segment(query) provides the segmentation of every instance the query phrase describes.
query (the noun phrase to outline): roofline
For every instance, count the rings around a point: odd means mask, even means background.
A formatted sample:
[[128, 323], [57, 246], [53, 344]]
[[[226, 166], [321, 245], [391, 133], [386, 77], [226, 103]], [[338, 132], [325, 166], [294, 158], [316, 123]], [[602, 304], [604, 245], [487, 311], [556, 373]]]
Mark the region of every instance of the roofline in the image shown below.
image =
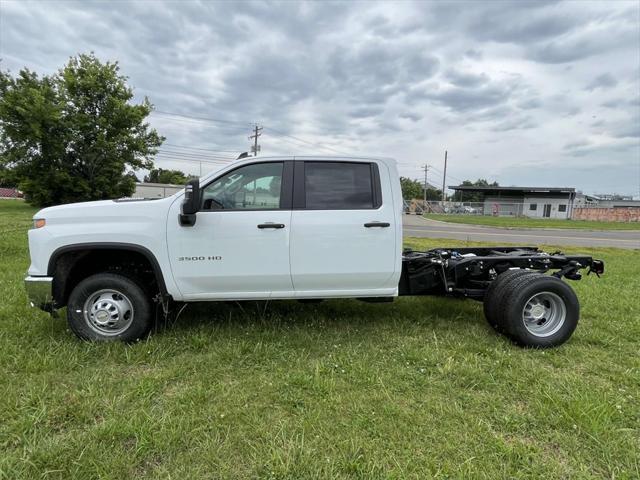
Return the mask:
[[161, 187], [167, 187], [184, 188], [184, 185], [172, 184], [164, 183], [144, 182], [136, 182], [136, 186], [140, 186]]
[[255, 162], [284, 161], [302, 160], [307, 161], [376, 161], [395, 166], [398, 164], [394, 158], [388, 157], [360, 156], [338, 156], [324, 155], [320, 156], [302, 155], [264, 156], [249, 156], [237, 159], [225, 164], [216, 165], [218, 168], [200, 177], [200, 183], [206, 183], [213, 177], [222, 174], [227, 171], [237, 168], [243, 165]]
[[575, 188], [571, 187], [513, 187], [491, 186], [475, 186], [463, 185], [451, 186], [451, 185], [447, 187], [452, 190], [485, 192], [483, 191], [499, 191], [512, 192], [535, 193], [575, 193]]

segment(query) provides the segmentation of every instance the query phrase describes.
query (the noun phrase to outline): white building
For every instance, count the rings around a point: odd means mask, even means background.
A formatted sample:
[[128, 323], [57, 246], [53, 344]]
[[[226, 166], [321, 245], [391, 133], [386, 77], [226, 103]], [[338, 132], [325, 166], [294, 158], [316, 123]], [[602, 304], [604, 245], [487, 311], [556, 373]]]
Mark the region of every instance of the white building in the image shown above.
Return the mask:
[[566, 219], [571, 217], [576, 193], [574, 188], [522, 187], [508, 187], [488, 186], [484, 187], [472, 186], [448, 186], [457, 192], [481, 193], [483, 198], [481, 206], [484, 215], [505, 216], [524, 216], [538, 218]]
[[186, 187], [183, 185], [164, 184], [156, 183], [147, 183], [137, 182], [136, 185], [135, 190], [132, 196], [134, 198], [162, 198], [170, 196]]

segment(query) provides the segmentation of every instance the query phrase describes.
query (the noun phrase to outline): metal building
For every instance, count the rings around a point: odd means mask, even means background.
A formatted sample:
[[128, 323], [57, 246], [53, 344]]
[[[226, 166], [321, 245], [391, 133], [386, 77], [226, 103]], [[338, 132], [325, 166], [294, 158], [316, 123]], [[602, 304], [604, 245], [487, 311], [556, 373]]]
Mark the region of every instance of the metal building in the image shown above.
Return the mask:
[[132, 196], [134, 198], [162, 198], [170, 196], [185, 188], [184, 185], [163, 184], [157, 183], [146, 183], [138, 182], [136, 185], [135, 190]]
[[537, 218], [545, 218], [564, 219], [571, 218], [576, 193], [575, 188], [523, 187], [475, 186], [449, 186], [449, 188], [457, 192], [481, 193], [483, 200], [476, 208], [482, 209], [481, 214], [499, 216], [523, 216]]

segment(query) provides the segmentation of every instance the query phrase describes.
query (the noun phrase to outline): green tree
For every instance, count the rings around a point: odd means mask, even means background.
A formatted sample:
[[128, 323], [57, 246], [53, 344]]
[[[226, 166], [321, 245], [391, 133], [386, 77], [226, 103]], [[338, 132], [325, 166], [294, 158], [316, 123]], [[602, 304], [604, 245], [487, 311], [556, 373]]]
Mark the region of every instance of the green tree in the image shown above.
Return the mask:
[[189, 177], [182, 172], [178, 170], [174, 170], [158, 168], [159, 169], [152, 169], [149, 173], [144, 179], [144, 182], [151, 183], [161, 183], [170, 184], [181, 185], [186, 183]]
[[79, 201], [114, 198], [130, 195], [135, 189], [135, 177], [126, 173], [142, 168], [151, 169], [153, 164], [152, 158], [164, 139], [144, 121], [153, 108], [146, 98], [141, 104], [132, 104], [133, 93], [120, 73], [117, 62], [102, 63], [92, 54], [72, 57], [63, 68], [53, 75], [40, 77], [35, 73], [23, 68], [14, 78], [7, 72], [0, 71], [0, 170], [5, 178], [13, 178], [32, 204], [42, 206]]
[[422, 185], [419, 181], [410, 179], [405, 177], [400, 176], [400, 180], [403, 199], [408, 200], [417, 199], [421, 199], [423, 195], [422, 189]]
[[[400, 180], [403, 199], [407, 200], [420, 199], [424, 199], [423, 184], [416, 180], [414, 180], [401, 176]], [[428, 188], [426, 194], [428, 201], [438, 201], [442, 199], [442, 194], [440, 189]]]
[[[482, 202], [484, 199], [484, 195], [482, 192], [478, 192], [458, 191], [453, 197], [454, 201], [471, 202]], [[477, 186], [481, 187], [494, 186], [500, 186], [497, 182], [490, 183], [485, 179], [479, 179], [474, 182], [469, 180], [465, 180], [459, 185], [466, 186]]]
[[440, 189], [428, 188], [426, 193], [427, 201], [441, 201], [442, 199], [442, 192]]

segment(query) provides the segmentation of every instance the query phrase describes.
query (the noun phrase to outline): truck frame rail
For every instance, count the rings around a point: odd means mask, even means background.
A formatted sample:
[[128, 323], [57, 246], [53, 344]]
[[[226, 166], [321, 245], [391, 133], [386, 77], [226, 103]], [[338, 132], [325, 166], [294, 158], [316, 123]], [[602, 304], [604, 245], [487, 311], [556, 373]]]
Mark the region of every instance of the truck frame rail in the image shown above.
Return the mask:
[[399, 295], [442, 295], [463, 296], [482, 301], [490, 285], [500, 274], [513, 269], [522, 269], [546, 273], [553, 270], [552, 275], [558, 278], [566, 278], [572, 280], [582, 279], [581, 269], [588, 269], [587, 274], [594, 273], [598, 276], [604, 272], [604, 262], [585, 255], [566, 255], [562, 252], [546, 253], [536, 247], [528, 246], [520, 246], [502, 247], [493, 246], [489, 247], [437, 248], [426, 251], [415, 251], [408, 249], [403, 252], [402, 271], [399, 287]]

